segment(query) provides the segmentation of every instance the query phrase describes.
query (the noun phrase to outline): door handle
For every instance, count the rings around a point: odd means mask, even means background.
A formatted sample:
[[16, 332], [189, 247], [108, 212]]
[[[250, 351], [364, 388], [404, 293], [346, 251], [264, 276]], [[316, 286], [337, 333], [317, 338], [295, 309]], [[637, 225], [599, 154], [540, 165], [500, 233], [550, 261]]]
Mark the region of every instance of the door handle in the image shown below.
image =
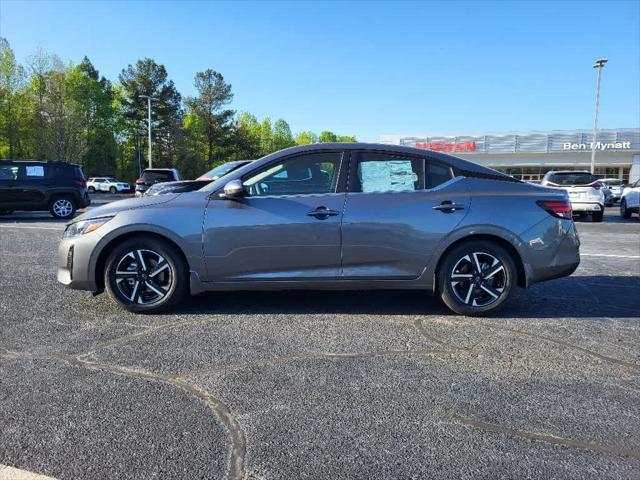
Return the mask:
[[334, 210], [328, 209], [324, 206], [320, 206], [306, 214], [308, 216], [314, 217], [321, 220], [324, 220], [331, 216], [335, 216], [339, 215], [339, 212]]
[[465, 208], [464, 206], [450, 201], [444, 201], [440, 204], [432, 207], [432, 209], [444, 212], [445, 213], [449, 213], [454, 211], [461, 210]]

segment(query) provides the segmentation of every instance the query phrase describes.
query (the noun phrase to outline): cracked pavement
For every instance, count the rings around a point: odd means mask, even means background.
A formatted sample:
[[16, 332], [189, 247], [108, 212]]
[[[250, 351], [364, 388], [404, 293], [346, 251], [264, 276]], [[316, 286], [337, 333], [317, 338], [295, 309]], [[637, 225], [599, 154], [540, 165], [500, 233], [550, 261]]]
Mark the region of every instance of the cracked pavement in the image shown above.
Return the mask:
[[201, 294], [167, 315], [135, 315], [117, 308], [106, 296], [68, 290], [55, 282], [57, 244], [64, 225], [37, 217], [4, 217], [0, 222], [0, 463], [61, 479], [140, 478], [274, 479], [395, 478], [638, 478], [640, 459], [640, 220], [621, 221], [609, 213], [602, 224], [578, 222], [584, 259], [575, 275], [520, 290], [501, 313], [488, 319], [454, 316], [434, 298], [419, 292], [242, 292]]

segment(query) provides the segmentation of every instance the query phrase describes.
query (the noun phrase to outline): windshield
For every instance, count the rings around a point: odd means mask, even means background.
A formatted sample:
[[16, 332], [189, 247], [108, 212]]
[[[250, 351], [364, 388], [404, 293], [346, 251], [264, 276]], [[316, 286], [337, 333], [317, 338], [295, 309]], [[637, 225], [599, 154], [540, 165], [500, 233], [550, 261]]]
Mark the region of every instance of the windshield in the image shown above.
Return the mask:
[[596, 181], [596, 177], [587, 172], [562, 172], [553, 174], [549, 177], [549, 181], [561, 186], [580, 185], [588, 185]]

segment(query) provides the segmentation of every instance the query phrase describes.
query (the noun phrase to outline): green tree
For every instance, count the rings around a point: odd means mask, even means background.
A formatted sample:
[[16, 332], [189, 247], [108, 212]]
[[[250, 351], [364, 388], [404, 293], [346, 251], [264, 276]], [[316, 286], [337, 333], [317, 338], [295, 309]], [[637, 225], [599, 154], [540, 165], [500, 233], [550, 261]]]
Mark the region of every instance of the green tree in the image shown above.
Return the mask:
[[260, 149], [261, 155], [266, 155], [274, 151], [273, 132], [270, 118], [266, 117], [260, 124]]
[[189, 111], [198, 117], [198, 122], [191, 123], [196, 128], [195, 132], [203, 137], [206, 145], [206, 155], [209, 165], [213, 164], [215, 159], [214, 148], [215, 144], [225, 145], [231, 132], [231, 121], [234, 114], [233, 110], [222, 108], [230, 103], [233, 98], [230, 84], [225, 83], [223, 76], [210, 68], [202, 72], [197, 72], [195, 78], [195, 85], [198, 95], [187, 99], [186, 104]]
[[118, 151], [116, 137], [119, 125], [116, 117], [118, 112], [114, 105], [114, 93], [110, 82], [99, 74], [89, 59], [85, 56], [79, 65], [71, 69], [69, 76], [70, 92], [84, 120], [84, 134], [86, 138], [86, 149], [81, 161], [86, 173], [90, 175], [103, 174], [115, 174], [116, 168], [116, 158]]
[[5, 157], [10, 159], [21, 158], [24, 154], [25, 143], [23, 139], [27, 136], [28, 126], [25, 121], [28, 117], [28, 101], [26, 89], [25, 72], [24, 68], [16, 62], [14, 53], [6, 39], [0, 37], [0, 157]]
[[353, 143], [357, 142], [357, 140], [355, 136], [340, 135], [338, 135], [336, 139], [337, 142], [346, 143]]
[[236, 160], [239, 159], [255, 159], [261, 156], [261, 126], [256, 117], [248, 112], [243, 112], [235, 118], [232, 128], [232, 151], [231, 158]]
[[309, 144], [318, 143], [318, 136], [314, 132], [310, 131], [304, 131], [298, 133], [295, 138], [295, 143], [298, 145], [305, 145]]
[[329, 131], [322, 131], [319, 136], [319, 142], [322, 143], [332, 143], [337, 141], [337, 137], [336, 136], [333, 132]]
[[[137, 61], [135, 65], [130, 65], [120, 73], [119, 80], [122, 90], [122, 94], [119, 98], [122, 103], [125, 122], [127, 129], [129, 142], [135, 142], [136, 133], [142, 126], [147, 127], [147, 99], [141, 97], [146, 95], [156, 99], [152, 103], [152, 130], [153, 134], [154, 162], [155, 166], [171, 166], [175, 160], [177, 152], [176, 146], [181, 132], [183, 115], [181, 97], [174, 84], [168, 77], [165, 67], [151, 59], [147, 58]], [[146, 139], [142, 139], [143, 148], [146, 149]]]
[[294, 146], [296, 143], [291, 132], [289, 125], [286, 121], [282, 119], [278, 119], [275, 123], [273, 129], [273, 147], [274, 151], [277, 151], [286, 148]]

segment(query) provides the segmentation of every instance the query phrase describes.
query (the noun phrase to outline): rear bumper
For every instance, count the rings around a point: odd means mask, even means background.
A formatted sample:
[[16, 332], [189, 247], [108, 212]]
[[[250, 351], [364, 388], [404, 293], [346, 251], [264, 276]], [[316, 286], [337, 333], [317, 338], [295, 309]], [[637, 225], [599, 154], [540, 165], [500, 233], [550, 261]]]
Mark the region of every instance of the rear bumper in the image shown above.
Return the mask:
[[604, 205], [596, 202], [571, 202], [572, 208], [574, 212], [599, 212], [604, 210]]
[[[540, 236], [529, 241], [530, 251], [530, 262], [531, 266], [527, 280], [527, 285], [570, 275], [579, 267], [580, 257], [579, 251], [580, 243], [574, 221], [554, 219], [551, 223], [545, 222], [546, 226], [552, 226], [545, 231], [546, 235]], [[537, 233], [542, 233], [539, 229]]]

